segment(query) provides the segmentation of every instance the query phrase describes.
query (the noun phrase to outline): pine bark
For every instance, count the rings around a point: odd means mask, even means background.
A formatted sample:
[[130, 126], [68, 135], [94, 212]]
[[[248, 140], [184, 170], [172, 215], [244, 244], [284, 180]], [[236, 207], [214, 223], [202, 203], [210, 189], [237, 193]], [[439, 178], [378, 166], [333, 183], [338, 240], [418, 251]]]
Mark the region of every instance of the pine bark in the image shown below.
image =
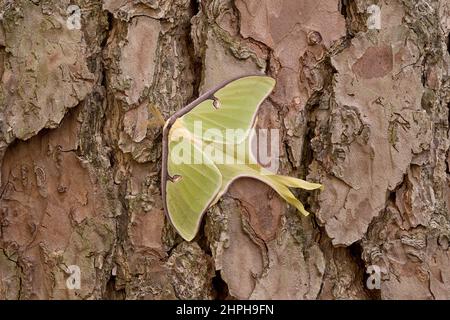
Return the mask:
[[[139, 0], [60, 0], [1, 0], [0, 5], [0, 299], [450, 299], [450, 195], [449, 191], [450, 23], [450, 2], [446, 0]], [[250, 179], [237, 180], [220, 202], [208, 211], [198, 235], [192, 243], [181, 240], [163, 214], [159, 184], [161, 164], [161, 129], [156, 118], [158, 111], [165, 118], [223, 80], [250, 73], [268, 74], [277, 80], [276, 88], [261, 108], [257, 125], [281, 130], [280, 173], [323, 183], [325, 191], [297, 194], [314, 215], [301, 217], [264, 184]], [[79, 290], [66, 287], [68, 265], [80, 266], [81, 284]], [[381, 267], [381, 289], [369, 290], [367, 269], [374, 265]], [[374, 4], [381, 9], [380, 29], [367, 28], [368, 7]], [[74, 18], [67, 8], [75, 3], [80, 9], [80, 28], [68, 28], [68, 20]]]

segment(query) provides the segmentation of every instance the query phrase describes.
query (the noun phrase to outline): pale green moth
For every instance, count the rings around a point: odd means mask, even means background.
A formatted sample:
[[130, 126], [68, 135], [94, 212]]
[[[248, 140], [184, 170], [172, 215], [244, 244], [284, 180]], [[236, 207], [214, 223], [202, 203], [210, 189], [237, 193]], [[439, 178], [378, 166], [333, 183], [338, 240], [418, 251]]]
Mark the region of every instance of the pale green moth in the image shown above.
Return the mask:
[[[265, 169], [255, 161], [248, 161], [254, 158], [248, 148], [239, 148], [248, 144], [251, 138], [250, 133], [255, 124], [258, 108], [271, 92], [276, 84], [272, 77], [252, 75], [238, 78], [227, 82], [207, 92], [191, 103], [171, 116], [166, 122], [163, 131], [163, 141], [161, 186], [164, 210], [174, 227], [185, 240], [191, 241], [198, 232], [202, 217], [208, 208], [217, 202], [234, 180], [240, 177], [250, 177], [260, 180], [272, 187], [279, 195], [303, 214], [309, 215], [302, 204], [288, 188], [299, 188], [310, 190], [321, 188], [320, 184], [312, 183], [296, 178], [275, 174]], [[213, 130], [225, 136], [228, 130], [242, 130], [242, 137], [231, 142], [207, 133]], [[189, 162], [177, 160], [175, 156], [177, 150], [190, 150]], [[215, 161], [217, 155], [233, 160], [224, 162]], [[214, 158], [210, 157], [207, 148], [215, 154]], [[197, 123], [201, 123], [201, 129], [196, 129]]]

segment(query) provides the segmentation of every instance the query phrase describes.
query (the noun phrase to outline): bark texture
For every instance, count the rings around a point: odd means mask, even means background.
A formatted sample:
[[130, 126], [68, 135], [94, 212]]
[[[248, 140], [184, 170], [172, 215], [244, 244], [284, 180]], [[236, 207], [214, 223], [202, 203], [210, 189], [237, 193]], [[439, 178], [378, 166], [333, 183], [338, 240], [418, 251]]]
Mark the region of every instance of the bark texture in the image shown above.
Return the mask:
[[[450, 175], [449, 168], [450, 46], [450, 0], [73, 0], [0, 0], [0, 299], [402, 299], [450, 299]], [[248, 179], [237, 180], [219, 203], [209, 210], [197, 238], [188, 244], [179, 237], [164, 217], [159, 187], [161, 132], [155, 108], [166, 118], [206, 90], [227, 79], [249, 73], [267, 74], [277, 79], [275, 91], [261, 107], [258, 126], [281, 129], [280, 173], [323, 183], [324, 192], [298, 194], [315, 215], [302, 218], [263, 183]], [[382, 267], [381, 290], [366, 289], [366, 269], [373, 264]], [[367, 29], [368, 7], [374, 3], [381, 8], [381, 30]], [[68, 265], [80, 266], [81, 289], [72, 290], [66, 287]], [[75, 4], [81, 9], [81, 28], [67, 28], [68, 6]]]

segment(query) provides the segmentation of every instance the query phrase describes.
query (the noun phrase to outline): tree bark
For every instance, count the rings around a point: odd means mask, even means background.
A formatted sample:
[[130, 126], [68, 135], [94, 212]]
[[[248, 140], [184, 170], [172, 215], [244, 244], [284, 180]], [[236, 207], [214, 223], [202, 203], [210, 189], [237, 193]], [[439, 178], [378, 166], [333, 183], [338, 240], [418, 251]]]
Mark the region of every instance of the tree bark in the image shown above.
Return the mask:
[[[449, 130], [450, 84], [450, 2], [446, 0], [191, 0], [60, 0], [1, 0], [0, 5], [0, 165], [0, 299], [450, 299]], [[161, 127], [157, 122], [158, 111], [165, 119], [208, 89], [225, 80], [249, 73], [268, 74], [277, 80], [276, 88], [260, 109], [258, 126], [281, 130], [280, 173], [323, 183], [325, 191], [297, 193], [312, 214], [303, 218], [263, 183], [249, 179], [238, 179], [218, 204], [209, 209], [198, 235], [192, 242], [182, 241], [164, 216], [159, 185], [161, 162]], [[381, 288], [372, 290], [367, 285], [373, 265], [380, 268]], [[371, 4], [380, 8], [380, 29], [368, 28]], [[81, 287], [70, 288], [68, 266], [79, 266]], [[79, 9], [80, 23], [69, 24], [78, 17], [68, 7], [75, 4]]]

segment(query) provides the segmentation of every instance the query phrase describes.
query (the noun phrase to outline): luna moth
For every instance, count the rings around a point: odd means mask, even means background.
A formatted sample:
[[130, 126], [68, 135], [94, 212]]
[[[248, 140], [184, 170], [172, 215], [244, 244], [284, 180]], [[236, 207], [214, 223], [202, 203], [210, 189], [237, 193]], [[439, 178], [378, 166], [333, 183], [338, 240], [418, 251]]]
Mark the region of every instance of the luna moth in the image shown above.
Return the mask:
[[[217, 202], [233, 181], [240, 177], [249, 177], [257, 179], [272, 187], [283, 199], [295, 207], [304, 215], [309, 215], [301, 203], [288, 188], [299, 188], [310, 190], [321, 188], [320, 184], [308, 182], [297, 178], [275, 174], [265, 169], [256, 161], [247, 161], [253, 157], [250, 148], [239, 148], [249, 143], [259, 107], [275, 87], [275, 80], [269, 76], [250, 75], [228, 81], [215, 88], [208, 91], [182, 109], [174, 113], [166, 122], [163, 129], [161, 188], [164, 211], [177, 232], [186, 240], [190, 241], [196, 236], [203, 216], [207, 209]], [[213, 129], [223, 134], [228, 130], [240, 130], [243, 134], [231, 142], [206, 134]], [[192, 152], [189, 156], [191, 161], [178, 161], [175, 156], [175, 151], [179, 149], [188, 150]], [[235, 161], [219, 162], [206, 154], [206, 148]], [[201, 123], [201, 128], [196, 130], [196, 123]]]

